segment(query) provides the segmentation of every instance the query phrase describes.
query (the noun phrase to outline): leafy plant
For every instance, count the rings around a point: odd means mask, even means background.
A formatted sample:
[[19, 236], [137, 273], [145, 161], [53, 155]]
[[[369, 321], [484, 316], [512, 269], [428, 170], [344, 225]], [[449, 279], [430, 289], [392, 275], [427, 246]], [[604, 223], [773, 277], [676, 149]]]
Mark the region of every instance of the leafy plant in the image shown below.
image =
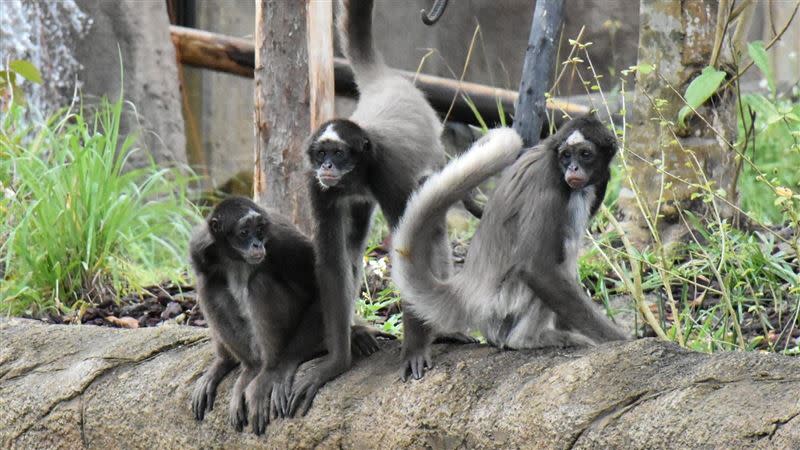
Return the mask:
[[0, 288], [0, 311], [9, 314], [36, 314], [46, 310], [66, 312], [101, 295], [117, 295], [166, 279], [181, 280], [185, 269], [184, 254], [191, 226], [198, 218], [198, 213], [186, 197], [189, 178], [176, 170], [159, 168], [151, 161], [142, 168], [129, 169], [125, 167], [127, 159], [134, 151], [135, 137], [119, 135], [124, 100], [111, 103], [105, 100], [94, 110], [82, 108], [76, 112], [61, 111], [42, 124], [27, 127], [23, 122], [23, 107], [13, 104], [3, 120], [0, 138], [0, 174], [11, 174], [3, 181], [5, 192], [1, 206], [6, 214], [0, 227], [0, 253], [5, 270]]
[[704, 68], [699, 76], [692, 80], [687, 89], [684, 98], [687, 104], [680, 109], [678, 115], [678, 123], [682, 126], [686, 125], [685, 121], [687, 117], [709, 99], [717, 90], [726, 76], [725, 72], [716, 69], [713, 67], [709, 66]]
[[0, 99], [4, 103], [11, 103], [12, 100], [17, 103], [23, 105], [25, 104], [25, 95], [18, 82], [17, 77], [25, 79], [32, 83], [41, 84], [42, 80], [41, 74], [35, 66], [28, 61], [22, 60], [9, 61], [8, 69], [4, 70], [0, 70]]

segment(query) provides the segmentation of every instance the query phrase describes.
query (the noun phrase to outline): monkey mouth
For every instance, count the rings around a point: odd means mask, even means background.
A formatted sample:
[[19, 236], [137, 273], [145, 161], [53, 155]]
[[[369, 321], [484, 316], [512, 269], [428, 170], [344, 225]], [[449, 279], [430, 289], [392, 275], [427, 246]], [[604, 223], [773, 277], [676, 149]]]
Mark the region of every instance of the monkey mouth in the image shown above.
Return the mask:
[[335, 186], [339, 183], [340, 179], [340, 177], [332, 176], [328, 176], [322, 175], [317, 177], [319, 182], [322, 187], [327, 188]]
[[249, 264], [253, 265], [261, 263], [265, 258], [266, 254], [265, 252], [258, 252], [260, 253], [255, 253], [246, 255], [245, 257], [245, 261]]
[[566, 180], [567, 184], [573, 189], [579, 189], [583, 188], [586, 184], [588, 180], [586, 178], [578, 177], [568, 177]]

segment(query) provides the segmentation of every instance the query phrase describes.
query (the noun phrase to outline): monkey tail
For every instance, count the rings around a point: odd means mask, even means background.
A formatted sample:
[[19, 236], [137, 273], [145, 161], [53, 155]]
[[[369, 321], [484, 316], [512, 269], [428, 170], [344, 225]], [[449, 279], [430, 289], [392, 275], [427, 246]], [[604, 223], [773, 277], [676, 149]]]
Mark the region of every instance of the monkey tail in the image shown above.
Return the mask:
[[440, 229], [448, 208], [454, 203], [464, 198], [473, 189], [486, 179], [512, 163], [516, 158], [522, 145], [522, 140], [516, 132], [508, 128], [498, 128], [490, 131], [466, 152], [446, 165], [439, 173], [432, 175], [410, 199], [403, 217], [393, 234], [393, 279], [400, 289], [409, 308], [425, 321], [432, 323], [441, 331], [459, 331], [470, 326], [471, 319], [481, 305], [475, 304], [474, 293], [462, 291], [453, 279], [439, 279], [432, 270], [435, 240], [438, 233], [447, 232]]
[[344, 55], [350, 63], [359, 86], [363, 86], [371, 79], [376, 77], [385, 67], [382, 57], [375, 47], [373, 38], [372, 25], [373, 0], [340, 0], [339, 16], [337, 26], [340, 43]]

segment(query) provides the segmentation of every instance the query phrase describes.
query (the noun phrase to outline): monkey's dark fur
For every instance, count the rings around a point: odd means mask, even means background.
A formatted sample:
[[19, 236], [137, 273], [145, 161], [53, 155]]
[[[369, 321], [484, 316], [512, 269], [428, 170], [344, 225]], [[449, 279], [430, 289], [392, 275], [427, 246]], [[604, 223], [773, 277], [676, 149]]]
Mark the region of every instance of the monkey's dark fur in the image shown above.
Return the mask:
[[[393, 276], [411, 310], [438, 329], [446, 331], [478, 329], [492, 345], [509, 348], [532, 348], [544, 346], [586, 344], [625, 339], [625, 335], [592, 305], [577, 279], [577, 254], [589, 221], [602, 202], [609, 177], [609, 165], [616, 151], [616, 138], [593, 114], [569, 121], [554, 135], [517, 158], [521, 141], [507, 129], [494, 130], [463, 156], [447, 165], [441, 172], [430, 177], [410, 201], [405, 215], [394, 235]], [[468, 251], [463, 270], [453, 277], [441, 277], [431, 266], [430, 244], [436, 237], [436, 227], [447, 208], [465, 192], [509, 164], [488, 203]]]
[[[196, 275], [200, 306], [209, 325], [216, 352], [215, 360], [198, 382], [192, 397], [192, 410], [197, 420], [203, 420], [206, 411], [213, 408], [217, 385], [240, 362], [242, 370], [233, 388], [229, 411], [231, 424], [240, 431], [248, 421], [256, 433], [262, 434], [271, 417], [286, 415], [292, 381], [298, 365], [324, 351], [321, 313], [315, 276], [315, 257], [312, 244], [287, 218], [275, 212], [265, 210], [247, 198], [235, 197], [224, 200], [212, 211], [207, 220], [196, 228], [190, 243], [191, 263]], [[358, 354], [370, 354], [378, 349], [367, 327], [356, 326], [353, 349]]]
[[[356, 110], [349, 119], [336, 119], [321, 125], [311, 137], [307, 152], [311, 167], [310, 190], [317, 227], [315, 240], [318, 259], [318, 275], [329, 355], [308, 371], [303, 382], [296, 382], [291, 405], [292, 411], [306, 412], [318, 388], [350, 367], [348, 323], [362, 278], [362, 257], [375, 206], [379, 205], [390, 226], [395, 227], [404, 211], [407, 200], [422, 179], [442, 166], [446, 159], [440, 139], [442, 126], [435, 112], [418, 89], [410, 82], [386, 66], [373, 44], [372, 29], [373, 0], [342, 0], [339, 4], [338, 32], [343, 52], [352, 65], [360, 94]], [[432, 332], [422, 321], [407, 312], [404, 316], [403, 376], [421, 377], [431, 364], [430, 351]], [[434, 254], [431, 269], [444, 278], [451, 272], [449, 245], [446, 239], [444, 217], [431, 224], [439, 231], [429, 242]]]

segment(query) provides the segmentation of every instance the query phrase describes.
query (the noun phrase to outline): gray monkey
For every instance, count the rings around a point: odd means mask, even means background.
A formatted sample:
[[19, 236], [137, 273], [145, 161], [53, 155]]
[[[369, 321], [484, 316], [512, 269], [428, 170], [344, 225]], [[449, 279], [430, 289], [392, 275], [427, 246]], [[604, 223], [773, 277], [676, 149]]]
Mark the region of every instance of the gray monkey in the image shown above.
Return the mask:
[[[592, 305], [577, 279], [577, 256], [581, 239], [603, 199], [610, 175], [609, 165], [616, 151], [616, 138], [593, 114], [569, 121], [555, 134], [534, 148], [520, 154], [521, 140], [511, 129], [492, 130], [462, 156], [428, 179], [410, 201], [405, 214], [394, 234], [393, 276], [411, 311], [439, 330], [454, 331], [477, 329], [495, 346], [513, 349], [587, 344], [626, 339], [625, 335]], [[439, 275], [431, 265], [436, 257], [430, 250], [438, 235], [437, 227], [447, 208], [464, 193], [504, 168], [503, 173], [486, 207], [467, 254], [463, 270], [453, 277]]]

